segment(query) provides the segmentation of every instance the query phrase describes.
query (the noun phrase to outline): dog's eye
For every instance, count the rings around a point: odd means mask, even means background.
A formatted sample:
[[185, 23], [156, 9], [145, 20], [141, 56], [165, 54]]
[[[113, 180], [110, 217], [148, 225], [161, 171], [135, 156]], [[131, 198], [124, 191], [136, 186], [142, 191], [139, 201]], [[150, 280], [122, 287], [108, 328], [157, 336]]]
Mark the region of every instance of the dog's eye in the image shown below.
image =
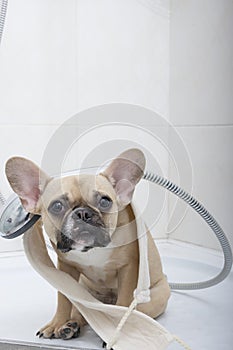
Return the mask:
[[99, 205], [100, 209], [105, 209], [105, 210], [110, 208], [112, 204], [112, 200], [108, 197], [106, 196], [102, 196], [104, 197], [101, 197], [99, 201]]
[[54, 202], [50, 205], [49, 210], [56, 214], [57, 214], [61, 213], [64, 207], [61, 201], [56, 201]]

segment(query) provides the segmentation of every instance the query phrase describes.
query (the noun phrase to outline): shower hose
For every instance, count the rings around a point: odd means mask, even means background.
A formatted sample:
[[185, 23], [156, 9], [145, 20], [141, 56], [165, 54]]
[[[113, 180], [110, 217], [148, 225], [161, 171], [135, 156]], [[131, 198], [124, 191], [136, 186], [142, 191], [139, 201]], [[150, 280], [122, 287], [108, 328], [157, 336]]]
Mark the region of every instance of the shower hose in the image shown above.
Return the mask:
[[160, 186], [168, 190], [174, 194], [185, 202], [195, 210], [205, 221], [212, 230], [216, 236], [222, 248], [224, 256], [224, 264], [222, 269], [218, 275], [208, 280], [202, 282], [186, 283], [169, 283], [171, 289], [180, 290], [192, 290], [208, 288], [217, 284], [224, 280], [227, 277], [231, 270], [232, 264], [232, 253], [230, 245], [228, 240], [222, 229], [214, 218], [205, 208], [205, 207], [192, 196], [182, 189], [177, 185], [163, 177], [158, 175], [156, 175], [151, 172], [146, 171], [144, 174], [143, 179], [147, 180]]
[[[221, 246], [223, 252], [224, 258], [224, 263], [222, 268], [219, 274], [212, 278], [208, 280], [200, 282], [186, 283], [169, 283], [171, 289], [178, 290], [194, 290], [207, 288], [215, 285], [219, 283], [225, 279], [231, 271], [232, 263], [232, 253], [230, 245], [228, 240], [222, 229], [217, 222], [213, 216], [206, 210], [204, 206], [193, 197], [180, 187], [169, 180], [161, 176], [151, 173], [153, 172], [146, 171], [143, 176], [143, 179], [158, 185], [168, 190], [174, 194], [185, 202], [197, 212], [204, 220], [212, 230], [216, 236]], [[9, 239], [17, 237], [29, 229], [40, 217], [39, 215], [35, 215], [31, 217], [29, 222], [22, 227], [16, 232], [9, 235], [1, 236]], [[3, 205], [6, 203], [5, 199], [0, 192], [0, 204]]]
[[[232, 264], [232, 253], [230, 245], [227, 238], [222, 229], [214, 218], [204, 207], [201, 203], [200, 203], [193, 197], [182, 189], [177, 185], [166, 179], [158, 175], [156, 175], [151, 172], [145, 171], [143, 178], [151, 182], [159, 185], [168, 190], [180, 198], [190, 206], [202, 217], [212, 230], [216, 236], [222, 248], [224, 256], [224, 264], [222, 269], [218, 275], [206, 281], [201, 282], [187, 283], [169, 283], [171, 288], [177, 290], [192, 290], [208, 288], [217, 284], [224, 280], [227, 277], [231, 270]], [[1, 43], [3, 32], [7, 9], [8, 1], [6, 0], [2, 0], [2, 3], [0, 13], [0, 43]], [[5, 199], [0, 192], [0, 204], [5, 204]], [[31, 222], [35, 223], [36, 220], [32, 218]]]
[[3, 32], [5, 21], [7, 9], [8, 1], [6, 0], [2, 0], [2, 3], [0, 11], [0, 42], [1, 44], [2, 36], [3, 36]]

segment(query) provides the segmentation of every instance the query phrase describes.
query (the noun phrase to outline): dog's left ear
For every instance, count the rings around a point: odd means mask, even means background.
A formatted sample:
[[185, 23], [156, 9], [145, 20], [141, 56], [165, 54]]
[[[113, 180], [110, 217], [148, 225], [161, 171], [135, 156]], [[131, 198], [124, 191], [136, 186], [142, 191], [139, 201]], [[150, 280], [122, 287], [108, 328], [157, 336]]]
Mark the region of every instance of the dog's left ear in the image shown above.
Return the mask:
[[25, 210], [34, 214], [36, 211], [37, 204], [41, 194], [44, 190], [47, 184], [50, 179], [50, 177], [43, 172], [38, 166], [31, 161], [27, 159], [20, 157], [13, 157], [8, 160], [6, 164], [5, 170], [7, 178], [14, 192], [18, 195]]
[[144, 172], [145, 166], [145, 157], [143, 153], [138, 149], [130, 149], [120, 154], [117, 158], [112, 161], [108, 167], [102, 174], [107, 177], [113, 186], [116, 192], [118, 200], [124, 206], [130, 203], [136, 185], [142, 177]]

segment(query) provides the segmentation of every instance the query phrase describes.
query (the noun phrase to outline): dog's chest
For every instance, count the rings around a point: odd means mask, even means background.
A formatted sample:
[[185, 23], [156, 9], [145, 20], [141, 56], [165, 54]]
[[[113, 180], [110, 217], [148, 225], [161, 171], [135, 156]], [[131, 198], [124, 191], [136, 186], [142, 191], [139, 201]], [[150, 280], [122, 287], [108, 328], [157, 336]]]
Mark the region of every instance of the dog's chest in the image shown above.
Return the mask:
[[81, 268], [80, 269], [84, 275], [94, 281], [98, 282], [105, 281], [110, 278], [110, 271], [109, 267], [111, 264], [112, 249], [106, 248], [93, 248], [87, 252], [83, 252], [72, 250], [66, 254], [66, 261], [73, 264], [77, 264], [77, 268]]

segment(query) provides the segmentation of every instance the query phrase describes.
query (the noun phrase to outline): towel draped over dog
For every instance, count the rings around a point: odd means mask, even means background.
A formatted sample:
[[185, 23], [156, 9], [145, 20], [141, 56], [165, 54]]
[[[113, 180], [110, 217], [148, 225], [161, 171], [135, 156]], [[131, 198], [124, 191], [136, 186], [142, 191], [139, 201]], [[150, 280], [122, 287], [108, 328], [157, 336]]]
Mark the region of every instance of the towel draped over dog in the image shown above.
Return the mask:
[[[56, 289], [66, 296], [81, 313], [95, 332], [108, 344], [112, 343], [112, 339], [120, 322], [125, 315], [128, 309], [127, 307], [105, 304], [95, 298], [78, 282], [70, 275], [56, 268], [49, 256], [42, 232], [42, 223], [40, 221], [24, 234], [24, 247], [26, 255], [33, 268]], [[149, 349], [160, 350], [166, 349], [169, 344], [176, 338], [170, 333], [155, 320], [139, 311], [132, 310], [124, 324], [118, 331], [118, 335], [111, 346], [116, 350], [131, 350], [147, 348]], [[136, 303], [148, 302], [150, 299], [150, 281], [147, 251], [147, 236], [145, 233], [145, 226], [141, 219], [136, 219], [140, 255], [138, 284], [133, 296]]]

